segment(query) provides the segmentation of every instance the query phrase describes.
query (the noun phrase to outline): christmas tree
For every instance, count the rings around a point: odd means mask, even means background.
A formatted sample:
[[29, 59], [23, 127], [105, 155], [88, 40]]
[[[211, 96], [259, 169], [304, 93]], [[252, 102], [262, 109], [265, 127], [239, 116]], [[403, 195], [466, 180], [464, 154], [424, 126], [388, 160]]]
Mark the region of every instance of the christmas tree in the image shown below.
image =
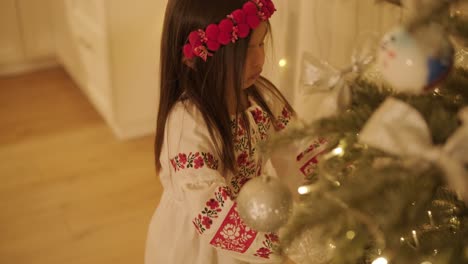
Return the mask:
[[[382, 0], [380, 4], [394, 4], [414, 10], [410, 18], [383, 38], [375, 54], [359, 57], [350, 68], [336, 73], [326, 72], [309, 83], [312, 89], [325, 85], [336, 95], [338, 110], [335, 115], [312, 122], [305, 122], [272, 139], [262, 146], [261, 151], [267, 153], [293, 142], [317, 139], [327, 142], [327, 148], [319, 157], [318, 165], [307, 177], [307, 181], [298, 190], [301, 195], [300, 200], [288, 222], [282, 229], [282, 250], [299, 264], [329, 263], [426, 264], [468, 263], [468, 70], [460, 65], [468, 60], [468, 17], [457, 9], [457, 4], [468, 1], [432, 0]], [[460, 48], [454, 49], [454, 42]], [[379, 72], [372, 69], [374, 64]]]

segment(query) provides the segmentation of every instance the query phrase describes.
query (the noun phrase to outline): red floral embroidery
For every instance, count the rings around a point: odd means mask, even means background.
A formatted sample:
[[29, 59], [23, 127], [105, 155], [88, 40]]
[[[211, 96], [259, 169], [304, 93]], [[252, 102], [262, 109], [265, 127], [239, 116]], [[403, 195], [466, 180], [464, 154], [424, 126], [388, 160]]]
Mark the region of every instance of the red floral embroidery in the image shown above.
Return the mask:
[[311, 152], [316, 149], [317, 149], [327, 143], [327, 140], [323, 138], [318, 138], [320, 139], [315, 140], [308, 148], [297, 156], [296, 160], [299, 161], [307, 154]]
[[264, 117], [264, 112], [259, 108], [257, 108], [251, 111], [251, 112], [254, 119], [257, 124], [261, 122], [264, 122], [265, 118]]
[[270, 233], [265, 235], [265, 239], [262, 244], [263, 244], [263, 247], [259, 248], [254, 255], [254, 256], [258, 256], [264, 258], [269, 259], [270, 255], [274, 252], [278, 250], [279, 239], [277, 235], [273, 233]]
[[251, 111], [253, 117], [257, 126], [260, 137], [261, 140], [265, 140], [267, 138], [268, 134], [271, 124], [270, 119], [267, 112], [262, 110], [261, 108], [257, 107], [257, 108]]
[[247, 151], [246, 153], [245, 151], [241, 153], [237, 158], [237, 164], [238, 166], [242, 166], [246, 164], [247, 162], [247, 157], [248, 159]]
[[246, 252], [256, 238], [257, 232], [251, 229], [243, 223], [237, 211], [237, 206], [234, 204], [218, 230], [216, 234], [211, 241], [210, 244], [214, 246], [222, 249], [229, 250], [237, 252], [242, 253]]
[[221, 212], [226, 200], [228, 199], [229, 193], [229, 189], [226, 187], [219, 187], [217, 191], [214, 194], [215, 197], [210, 199], [206, 202], [206, 206], [203, 210], [198, 216], [194, 218], [192, 222], [199, 233], [201, 234], [210, 228], [213, 223], [213, 219], [218, 218], [218, 213]]
[[210, 153], [198, 152], [194, 153], [190, 152], [189, 154], [181, 153], [172, 159], [170, 161], [175, 171], [178, 171], [182, 169], [190, 168], [199, 169], [205, 166], [211, 169], [218, 170], [218, 160], [214, 158], [214, 156]]
[[214, 199], [213, 198], [209, 200], [206, 204], [208, 206], [212, 209], [215, 209], [219, 207], [219, 203]]
[[205, 226], [208, 230], [213, 222], [209, 217], [204, 216], [202, 222], [203, 226]]
[[292, 116], [292, 114], [290, 110], [286, 107], [284, 107], [281, 113], [281, 115], [276, 118], [275, 126], [276, 130], [283, 130], [288, 124], [289, 123]]
[[301, 165], [300, 171], [306, 176], [311, 174], [317, 169], [318, 159], [317, 161], [317, 156], [314, 157], [308, 161], [302, 166]]

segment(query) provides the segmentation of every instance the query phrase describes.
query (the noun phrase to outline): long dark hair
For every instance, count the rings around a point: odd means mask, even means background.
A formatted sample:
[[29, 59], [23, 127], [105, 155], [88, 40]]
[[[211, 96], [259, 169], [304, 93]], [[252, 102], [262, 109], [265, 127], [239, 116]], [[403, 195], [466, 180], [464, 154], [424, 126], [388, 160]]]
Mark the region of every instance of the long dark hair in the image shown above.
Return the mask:
[[[216, 154], [222, 162], [223, 170], [236, 171], [236, 160], [234, 156], [233, 137], [231, 127], [231, 118], [227, 106], [227, 100], [235, 100], [237, 104], [237, 112], [240, 118], [246, 118], [244, 111], [239, 111], [245, 60], [250, 38], [240, 39], [236, 43], [222, 47], [211, 57], [205, 62], [197, 57], [193, 61], [193, 65], [188, 66], [183, 60], [182, 49], [191, 31], [201, 28], [205, 28], [212, 23], [217, 23], [233, 11], [239, 8], [249, 0], [168, 0], [162, 34], [160, 67], [161, 71], [160, 86], [160, 98], [155, 141], [156, 172], [160, 171], [161, 165], [159, 159], [163, 143], [166, 120], [173, 106], [180, 100], [190, 100], [198, 109], [202, 115], [216, 149]], [[275, 117], [259, 91], [261, 89], [268, 89], [286, 105], [293, 112], [292, 108], [273, 84], [264, 78], [260, 78], [255, 85], [246, 90], [263, 109], [267, 111], [271, 119], [275, 121]], [[227, 84], [233, 85], [235, 92], [235, 98], [227, 98]]]

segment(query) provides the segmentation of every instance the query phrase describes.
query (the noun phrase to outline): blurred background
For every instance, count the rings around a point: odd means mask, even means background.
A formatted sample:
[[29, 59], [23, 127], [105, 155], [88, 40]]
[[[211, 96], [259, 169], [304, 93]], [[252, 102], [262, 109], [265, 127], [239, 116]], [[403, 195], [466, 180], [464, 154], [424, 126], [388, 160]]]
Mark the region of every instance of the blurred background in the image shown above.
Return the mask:
[[[159, 199], [161, 188], [154, 170], [152, 149], [158, 98], [160, 36], [166, 0], [40, 0], [0, 0], [0, 263], [49, 263], [143, 263], [147, 225]], [[360, 36], [370, 33], [381, 35], [402, 19], [402, 10], [389, 5], [377, 5], [374, 0], [275, 0], [278, 11], [272, 19], [274, 44], [270, 46], [264, 74], [280, 88], [302, 116], [310, 115], [312, 98], [304, 96], [300, 86], [301, 62], [305, 54], [310, 54], [339, 68], [349, 64], [353, 49]]]

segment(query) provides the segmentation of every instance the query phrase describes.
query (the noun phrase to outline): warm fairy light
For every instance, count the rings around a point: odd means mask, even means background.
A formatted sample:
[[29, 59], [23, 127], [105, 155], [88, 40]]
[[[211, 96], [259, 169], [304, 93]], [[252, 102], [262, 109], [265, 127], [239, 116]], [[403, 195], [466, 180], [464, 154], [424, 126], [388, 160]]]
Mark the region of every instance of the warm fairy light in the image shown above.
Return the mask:
[[298, 189], [298, 193], [302, 195], [306, 194], [310, 192], [310, 190], [309, 186], [300, 186]]
[[403, 238], [402, 236], [400, 239], [400, 243], [401, 241], [403, 243], [405, 240], [404, 236]]
[[332, 151], [334, 155], [341, 156], [344, 152], [343, 148], [342, 147], [338, 147], [336, 148]]
[[335, 249], [336, 247], [334, 244], [330, 243], [329, 242], [329, 246], [331, 249]]
[[285, 59], [281, 59], [279, 62], [279, 66], [281, 67], [285, 67], [287, 64], [287, 60]]
[[433, 263], [429, 261], [425, 261], [420, 264], [431, 264]]
[[432, 213], [431, 211], [426, 212], [428, 213], [428, 215], [430, 222], [431, 226], [434, 226], [434, 222], [433, 218]]
[[417, 233], [414, 229], [412, 232], [413, 239], [416, 246], [417, 247], [419, 247], [419, 242], [418, 238]]
[[354, 239], [356, 235], [357, 234], [353, 231], [351, 230], [346, 233], [346, 237], [350, 240]]
[[376, 259], [371, 263], [374, 264], [388, 264], [388, 263], [387, 259], [383, 257], [380, 257]]

